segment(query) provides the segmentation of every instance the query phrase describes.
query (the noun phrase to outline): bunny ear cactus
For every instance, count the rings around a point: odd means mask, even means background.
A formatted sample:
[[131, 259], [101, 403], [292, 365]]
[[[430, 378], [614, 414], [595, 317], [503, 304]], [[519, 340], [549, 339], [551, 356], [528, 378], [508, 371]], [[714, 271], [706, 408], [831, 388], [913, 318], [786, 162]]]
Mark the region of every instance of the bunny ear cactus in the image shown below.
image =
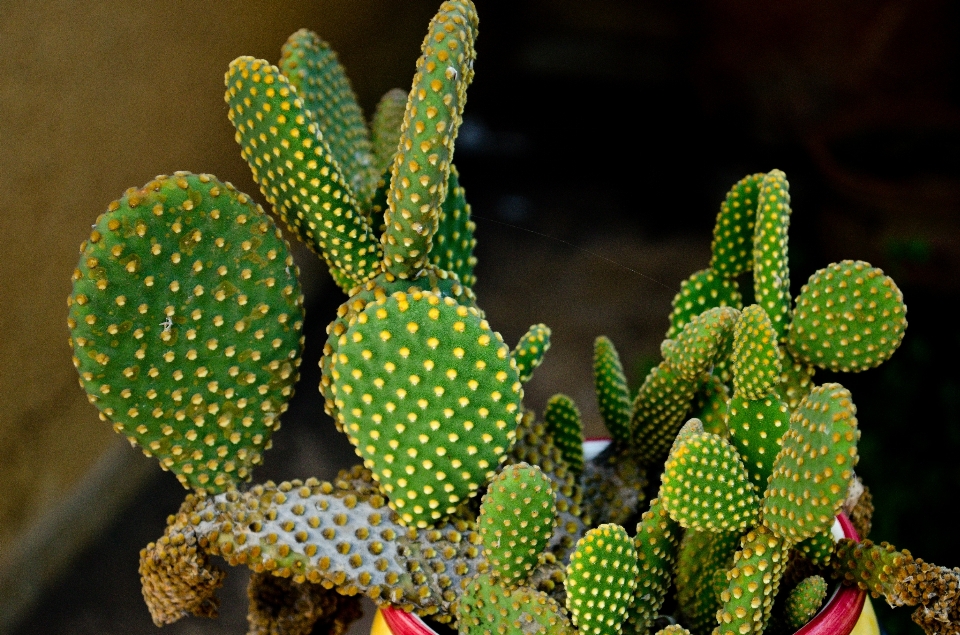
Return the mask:
[[[537, 323], [511, 349], [488, 322], [474, 295], [474, 224], [452, 156], [472, 73], [478, 17], [470, 1], [454, 0], [442, 5], [429, 27], [410, 92], [392, 91], [382, 99], [368, 127], [338, 58], [317, 35], [302, 29], [287, 40], [278, 66], [248, 56], [235, 59], [225, 75], [228, 115], [261, 192], [284, 225], [324, 260], [346, 297], [329, 326], [320, 363], [323, 404], [363, 461], [330, 482], [308, 479], [244, 486], [269, 445], [297, 381], [302, 347], [303, 301], [290, 251], [272, 220], [249, 197], [211, 176], [177, 172], [126, 192], [99, 217], [74, 274], [68, 322], [79, 380], [103, 418], [192, 490], [162, 536], [141, 552], [140, 571], [145, 601], [157, 625], [175, 621], [185, 614], [215, 616], [223, 577], [210, 556], [250, 568], [250, 632], [343, 632], [357, 614], [356, 594], [455, 625], [462, 634], [649, 635], [672, 605], [681, 624], [660, 630], [667, 635], [732, 635], [799, 627], [818, 609], [825, 575], [884, 596], [891, 603], [918, 606], [914, 618], [929, 633], [957, 632], [960, 575], [884, 545], [835, 543], [830, 528], [843, 507], [867, 533], [872, 507], [855, 474], [859, 430], [851, 394], [839, 384], [813, 385], [814, 368], [857, 372], [889, 359], [904, 337], [906, 307], [894, 281], [867, 263], [846, 260], [816, 272], [791, 304], [788, 261], [789, 187], [781, 171], [750, 175], [730, 189], [717, 217], [710, 266], [680, 283], [660, 362], [631, 396], [614, 343], [601, 335], [594, 344], [593, 375], [599, 413], [614, 441], [595, 458], [584, 454], [584, 418], [571, 398], [559, 394], [549, 400], [541, 423], [523, 403], [523, 391], [550, 344], [550, 329]], [[756, 304], [744, 307], [737, 278], [751, 276]], [[659, 496], [646, 505], [651, 477], [660, 473]], [[781, 584], [790, 594], [772, 611]], [[634, 537], [622, 527], [639, 519]]]
[[74, 362], [88, 396], [115, 428], [156, 458], [187, 487], [219, 491], [249, 478], [251, 467], [259, 463], [297, 382], [302, 344], [302, 298], [289, 248], [270, 218], [245, 195], [210, 176], [178, 173], [171, 177], [159, 177], [140, 189], [131, 189], [101, 215], [82, 251], [69, 304]]

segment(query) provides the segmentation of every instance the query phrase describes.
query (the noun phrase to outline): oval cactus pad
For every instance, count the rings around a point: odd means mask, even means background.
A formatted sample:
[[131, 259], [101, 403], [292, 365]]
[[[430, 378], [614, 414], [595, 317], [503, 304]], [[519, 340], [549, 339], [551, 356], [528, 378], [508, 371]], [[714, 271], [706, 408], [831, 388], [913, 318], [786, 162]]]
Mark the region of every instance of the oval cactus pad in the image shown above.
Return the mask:
[[116, 428], [160, 460], [186, 486], [216, 491], [249, 476], [250, 467], [258, 463], [294, 389], [302, 346], [302, 298], [289, 248], [271, 219], [245, 195], [209, 175], [178, 174], [158, 177], [139, 190], [131, 189], [101, 216], [83, 249], [69, 302], [74, 362], [90, 399]]
[[341, 336], [331, 371], [333, 394], [344, 430], [406, 524], [425, 527], [454, 511], [462, 500], [473, 496], [505, 457], [519, 420], [522, 389], [510, 349], [474, 308], [461, 306], [454, 299], [420, 291], [409, 294], [399, 293], [368, 304]]
[[796, 300], [796, 307], [789, 333], [789, 346], [796, 357], [819, 367], [836, 371], [855, 372], [875, 367], [890, 357], [900, 345], [907, 325], [906, 310], [901, 291], [890, 277], [866, 262], [846, 260], [815, 272], [804, 286]]

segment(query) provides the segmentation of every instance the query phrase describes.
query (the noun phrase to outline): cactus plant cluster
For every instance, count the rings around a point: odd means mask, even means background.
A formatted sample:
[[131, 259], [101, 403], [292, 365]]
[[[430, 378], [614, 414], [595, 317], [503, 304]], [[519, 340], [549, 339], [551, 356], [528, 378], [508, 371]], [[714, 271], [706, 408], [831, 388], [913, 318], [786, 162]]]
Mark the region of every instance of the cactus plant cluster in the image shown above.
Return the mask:
[[[315, 34], [299, 30], [285, 43], [279, 64], [242, 56], [227, 69], [225, 98], [242, 152], [276, 217], [323, 260], [347, 296], [328, 328], [321, 364], [324, 405], [363, 462], [327, 483], [313, 479], [247, 486], [294, 391], [302, 353], [303, 300], [288, 245], [272, 217], [246, 195], [212, 176], [177, 172], [128, 191], [99, 217], [75, 270], [68, 323], [80, 382], [102, 417], [192, 490], [161, 538], [141, 551], [144, 600], [158, 626], [188, 614], [213, 615], [223, 574], [210, 557], [251, 568], [251, 633], [308, 633], [317, 624], [341, 633], [358, 613], [357, 594], [453, 625], [464, 635], [542, 633], [600, 635], [789, 633], [817, 613], [832, 579], [859, 586], [893, 604], [918, 606], [914, 619], [930, 633], [957, 633], [959, 574], [885, 545], [834, 540], [835, 516], [844, 510], [869, 532], [870, 498], [855, 474], [860, 431], [852, 396], [840, 383], [814, 384], [815, 368], [855, 372], [875, 367], [893, 354], [904, 336], [906, 306], [893, 280], [865, 262], [845, 261], [820, 269], [792, 299], [787, 243], [791, 209], [787, 175], [777, 170], [748, 176], [732, 187], [717, 216], [710, 267], [687, 278], [675, 299], [661, 360], [632, 395], [613, 342], [598, 336], [593, 363], [598, 407], [613, 441], [598, 457], [585, 458], [580, 410], [563, 394], [550, 399], [541, 421], [523, 405], [523, 389], [550, 348], [550, 328], [535, 324], [512, 349], [487, 320], [474, 295], [474, 225], [452, 158], [474, 62], [477, 15], [469, 0], [445, 1], [428, 28], [411, 90], [387, 92], [368, 126], [335, 53]], [[741, 284], [752, 285], [752, 303], [745, 306]]]

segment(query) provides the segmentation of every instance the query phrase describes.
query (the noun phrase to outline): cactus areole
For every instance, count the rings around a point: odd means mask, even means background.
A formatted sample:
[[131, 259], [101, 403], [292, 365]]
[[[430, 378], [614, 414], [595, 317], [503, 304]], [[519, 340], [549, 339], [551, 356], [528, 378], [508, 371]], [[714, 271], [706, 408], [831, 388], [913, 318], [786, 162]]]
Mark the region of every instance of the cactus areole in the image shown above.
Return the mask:
[[[549, 358], [551, 328], [536, 323], [516, 342], [505, 342], [473, 293], [476, 237], [465, 182], [452, 161], [473, 74], [478, 18], [471, 0], [444, 1], [428, 27], [410, 89], [387, 92], [370, 120], [365, 117], [335, 52], [314, 32], [296, 31], [283, 46], [277, 63], [245, 56], [232, 61], [224, 75], [228, 118], [267, 208], [212, 175], [174, 172], [127, 191], [100, 215], [82, 247], [68, 301], [70, 342], [81, 385], [102, 418], [190, 490], [161, 537], [141, 550], [140, 575], [147, 608], [158, 626], [190, 614], [214, 617], [224, 576], [212, 557], [253, 570], [249, 585], [251, 633], [342, 633], [360, 613], [357, 595], [365, 595], [385, 609], [377, 624], [396, 629], [426, 616], [468, 635], [545, 633], [577, 635], [738, 635], [791, 632], [844, 635], [866, 591], [894, 605], [916, 606], [913, 619], [929, 633], [958, 633], [960, 571], [932, 565], [885, 543], [834, 541], [834, 518], [845, 511], [866, 540], [873, 508], [869, 490], [856, 475], [861, 430], [852, 394], [838, 382], [816, 383], [816, 371], [865, 372], [893, 356], [906, 330], [906, 305], [893, 279], [864, 261], [842, 261], [812, 273], [797, 297], [791, 297], [788, 235], [793, 203], [786, 174], [776, 169], [747, 176], [732, 186], [717, 214], [710, 266], [680, 282], [659, 362], [632, 392], [615, 342], [598, 333], [591, 363], [597, 406], [611, 440], [600, 448], [584, 440], [581, 408], [567, 395], [552, 396], [540, 417], [524, 401], [524, 386]], [[296, 387], [301, 363], [304, 312], [298, 270], [278, 223], [326, 264], [345, 298], [328, 326], [320, 361], [323, 408], [356, 449], [357, 464], [326, 483], [315, 478], [251, 484], [252, 470], [263, 462]], [[821, 612], [820, 605], [838, 580], [844, 586]], [[830, 609], [841, 597], [849, 610]]]

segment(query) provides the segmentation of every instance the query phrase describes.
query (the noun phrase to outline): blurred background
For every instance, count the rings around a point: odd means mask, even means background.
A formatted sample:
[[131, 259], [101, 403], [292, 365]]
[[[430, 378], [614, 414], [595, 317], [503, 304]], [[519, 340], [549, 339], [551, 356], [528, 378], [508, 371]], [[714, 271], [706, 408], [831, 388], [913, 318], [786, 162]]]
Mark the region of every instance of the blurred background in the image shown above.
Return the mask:
[[[952, 314], [960, 293], [960, 5], [949, 0], [511, 0], [477, 0], [481, 22], [476, 71], [455, 156], [477, 222], [479, 301], [493, 325], [513, 344], [531, 323], [544, 322], [553, 328], [553, 347], [527, 390], [526, 405], [539, 412], [551, 394], [565, 392], [577, 400], [591, 434], [604, 434], [591, 390], [592, 338], [603, 333], [614, 339], [635, 386], [658, 357], [671, 301], [682, 279], [708, 263], [712, 223], [727, 188], [747, 173], [780, 168], [789, 176], [793, 205], [790, 249], [793, 293], [819, 268], [843, 258], [866, 259], [894, 276], [905, 294], [910, 325], [901, 350], [883, 367], [850, 377], [818, 372], [817, 382], [839, 380], [853, 391], [863, 432], [859, 472], [873, 492], [877, 509], [873, 534], [936, 564], [960, 566], [952, 515], [960, 482], [960, 331]], [[0, 232], [4, 239], [0, 287], [0, 634], [154, 633], [139, 591], [138, 550], [160, 534], [185, 494], [174, 479], [113, 434], [79, 390], [67, 345], [66, 302], [78, 247], [96, 216], [127, 188], [178, 169], [213, 173], [263, 201], [239, 152], [223, 101], [223, 74], [231, 59], [244, 54], [275, 60], [286, 37], [301, 26], [314, 29], [338, 51], [367, 115], [388, 88], [408, 88], [423, 35], [439, 0], [320, 0], [302, 3], [263, 0], [46, 2], [4, 1], [0, 22]], [[321, 410], [316, 363], [325, 327], [343, 298], [313, 255], [300, 247], [296, 254], [307, 298], [307, 349], [298, 393], [255, 480], [331, 476], [357, 460]], [[184, 619], [163, 633], [245, 633], [245, 570], [230, 570], [219, 620]], [[893, 614], [876, 604], [890, 635], [920, 632], [905, 609]]]

